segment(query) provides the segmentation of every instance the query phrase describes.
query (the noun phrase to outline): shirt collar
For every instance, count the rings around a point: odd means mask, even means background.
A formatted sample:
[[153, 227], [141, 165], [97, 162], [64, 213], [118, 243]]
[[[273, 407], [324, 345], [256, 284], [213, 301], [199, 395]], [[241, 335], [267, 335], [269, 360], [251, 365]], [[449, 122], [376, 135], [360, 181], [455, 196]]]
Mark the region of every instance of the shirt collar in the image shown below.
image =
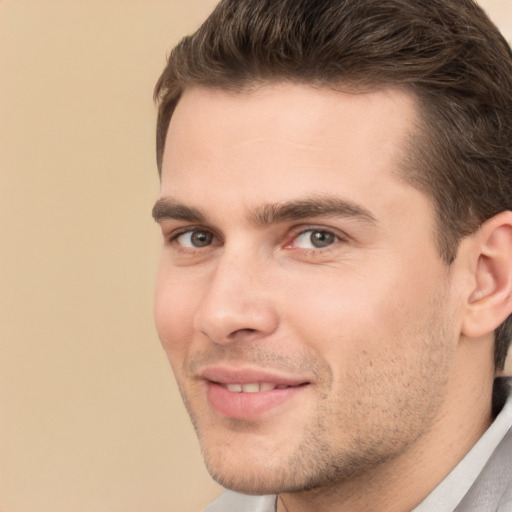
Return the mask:
[[512, 392], [504, 407], [491, 425], [473, 447], [452, 471], [412, 512], [453, 512], [480, 474], [495, 450], [512, 426]]

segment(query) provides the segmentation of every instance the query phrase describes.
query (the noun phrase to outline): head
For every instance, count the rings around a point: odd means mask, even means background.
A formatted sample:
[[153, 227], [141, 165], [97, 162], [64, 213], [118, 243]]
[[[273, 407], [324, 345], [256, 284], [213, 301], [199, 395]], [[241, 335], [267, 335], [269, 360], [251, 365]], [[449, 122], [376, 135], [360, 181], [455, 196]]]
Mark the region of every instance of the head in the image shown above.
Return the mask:
[[[193, 338], [204, 336], [185, 358], [183, 348], [172, 348], [171, 362], [178, 377], [198, 380], [204, 370], [208, 381], [222, 380], [224, 370], [215, 366], [219, 361], [247, 362], [260, 368], [268, 364], [286, 381], [300, 375], [304, 383], [312, 381], [320, 392], [315, 428], [305, 425], [301, 446], [318, 454], [331, 451], [321, 432], [331, 428], [318, 411], [328, 410], [350, 434], [332, 460], [331, 481], [377, 463], [406, 448], [392, 433], [397, 424], [375, 421], [375, 429], [349, 429], [349, 419], [358, 417], [357, 402], [341, 402], [339, 382], [398, 381], [407, 389], [417, 374], [428, 375], [430, 367], [449, 368], [454, 352], [453, 339], [460, 312], [455, 295], [448, 284], [457, 273], [456, 263], [462, 243], [498, 215], [512, 209], [512, 54], [506, 42], [481, 9], [471, 0], [230, 0], [222, 2], [195, 34], [182, 40], [172, 53], [154, 92], [159, 104], [157, 132], [157, 160], [161, 174], [168, 151], [172, 161], [163, 172], [174, 173], [177, 156], [187, 150], [187, 133], [194, 133], [194, 125], [186, 121], [185, 109], [199, 121], [229, 116], [243, 124], [243, 115], [254, 117], [262, 109], [279, 111], [283, 102], [271, 104], [274, 92], [304, 108], [325, 115], [326, 125], [335, 127], [336, 97], [340, 102], [339, 119], [352, 119], [355, 125], [366, 104], [376, 105], [375, 118], [376, 125], [393, 116], [393, 104], [409, 124], [388, 126], [390, 142], [401, 150], [387, 156], [397, 164], [397, 188], [388, 191], [399, 200], [402, 184], [411, 195], [402, 202], [420, 207], [411, 218], [427, 217], [423, 229], [432, 228], [432, 254], [412, 225], [409, 242], [419, 244], [415, 256], [419, 261], [424, 253], [439, 260], [434, 269], [424, 268], [428, 280], [398, 293], [389, 310], [376, 308], [376, 318], [396, 318], [400, 313], [415, 319], [416, 324], [387, 325], [370, 344], [353, 353], [348, 340], [366, 337], [367, 332], [339, 334], [340, 342], [358, 364], [345, 371], [328, 365], [330, 348], [322, 352], [314, 345], [288, 345], [286, 331], [270, 310], [254, 313], [258, 326], [251, 327], [251, 321], [230, 330], [230, 343], [221, 342], [227, 332], [206, 326], [209, 306], [197, 305]], [[422, 436], [422, 424], [435, 422], [436, 403], [440, 406], [449, 373], [442, 371], [426, 382], [434, 391], [418, 386], [410, 396], [395, 397], [393, 415], [403, 418], [412, 408], [424, 411], [409, 420], [410, 439]], [[209, 228], [190, 234], [198, 237], [194, 246], [216, 248], [222, 235], [212, 235], [214, 222], [205, 220], [198, 200], [191, 208], [161, 203], [155, 212], [159, 219], [170, 217]], [[503, 367], [511, 335], [511, 319], [506, 318], [495, 330], [493, 364], [497, 371]], [[265, 437], [267, 427], [229, 417], [229, 427], [240, 436], [250, 432], [255, 445], [271, 451]], [[276, 295], [287, 288], [281, 276], [260, 263], [259, 272], [265, 286], [254, 275], [247, 278], [266, 298], [271, 282], [280, 283]], [[194, 390], [181, 388], [201, 438], [211, 424], [193, 403]], [[393, 357], [383, 346], [386, 336], [404, 340], [392, 369], [374, 368], [375, 357], [391, 362]], [[185, 334], [165, 327], [165, 300], [157, 301], [157, 322], [164, 345]], [[357, 317], [348, 302], [336, 301], [336, 287], [326, 289], [334, 308], [321, 308], [315, 313], [328, 324], [340, 305]], [[344, 208], [353, 208], [354, 223], [370, 223], [375, 213], [344, 199]], [[293, 219], [278, 208], [284, 198], [276, 197], [276, 201], [253, 214], [260, 219], [274, 216]], [[243, 196], [244, 177], [232, 174], [214, 199], [219, 202], [235, 200], [229, 184], [239, 179]], [[252, 338], [279, 339], [290, 352], [256, 348]], [[308, 211], [319, 207], [308, 196], [301, 204], [300, 186], [295, 201], [289, 209]], [[180, 168], [175, 175], [182, 179], [182, 197], [196, 185]], [[240, 489], [253, 492], [275, 491], [280, 485], [256, 488], [247, 477]], [[357, 195], [356, 176], [347, 176], [338, 185]], [[381, 442], [381, 451], [366, 440], [380, 437], [387, 427], [389, 443]], [[312, 141], [336, 145], [336, 140], [318, 130]], [[386, 145], [379, 142], [383, 132], [372, 133], [374, 140], [364, 140], [384, 152]], [[294, 334], [312, 339], [314, 332], [302, 324]], [[172, 240], [191, 244], [189, 232], [181, 231]], [[298, 172], [294, 180], [308, 190], [313, 185]], [[288, 175], [261, 192], [262, 198], [271, 194]], [[342, 468], [335, 467], [341, 451], [351, 462]], [[334, 199], [322, 196], [320, 211], [328, 210]], [[208, 274], [203, 283], [215, 287], [215, 274]], [[371, 400], [376, 419], [385, 413]], [[360, 237], [370, 240], [372, 228], [367, 226]], [[277, 140], [280, 133], [271, 129], [272, 117], [264, 119]], [[320, 230], [314, 234], [322, 244], [327, 232]], [[364, 307], [364, 293], [362, 289], [355, 304]], [[381, 290], [393, 288], [393, 282], [383, 280]], [[421, 405], [421, 396], [430, 396], [430, 406]], [[416, 359], [413, 352], [420, 346], [426, 351]], [[168, 193], [176, 186], [176, 177], [169, 180]], [[255, 184], [266, 181], [259, 174], [252, 177]], [[418, 285], [422, 292], [415, 303], [413, 294]], [[168, 150], [173, 134], [172, 122], [176, 122], [175, 140]], [[243, 280], [232, 260], [235, 279]], [[308, 308], [298, 296], [297, 309]], [[410, 295], [412, 311], [403, 306]], [[307, 479], [287, 485], [300, 487]], [[410, 367], [405, 376], [399, 364]], [[295, 452], [287, 460], [297, 464]], [[173, 304], [178, 313], [187, 307]], [[324, 182], [336, 184], [337, 175]], [[429, 290], [430, 278], [438, 285]], [[357, 278], [352, 287], [358, 295]], [[288, 181], [282, 190], [293, 189]], [[215, 349], [204, 348], [213, 341]], [[405, 340], [417, 340], [408, 347]], [[341, 415], [334, 411], [348, 407]], [[310, 123], [318, 127], [316, 116]], [[288, 119], [288, 128], [296, 125]]]
[[[248, 1], [223, 1], [194, 35], [184, 38], [172, 52], [154, 91], [159, 103], [157, 129], [157, 161], [160, 172], [169, 122], [180, 97], [186, 89], [195, 86], [232, 91], [250, 89], [262, 83], [286, 80], [339, 90], [364, 91], [400, 85], [409, 88], [419, 102], [425, 132], [413, 142], [410, 155], [410, 169], [405, 178], [433, 199], [438, 219], [439, 250], [447, 264], [454, 260], [460, 238], [474, 231], [485, 221], [500, 212], [512, 209], [512, 113], [512, 54], [507, 42], [481, 9], [471, 0], [454, 1], [438, 0], [371, 0], [317, 1], [301, 0], [252, 2]], [[497, 369], [502, 369], [512, 334], [512, 321], [508, 320], [496, 330], [495, 363]]]

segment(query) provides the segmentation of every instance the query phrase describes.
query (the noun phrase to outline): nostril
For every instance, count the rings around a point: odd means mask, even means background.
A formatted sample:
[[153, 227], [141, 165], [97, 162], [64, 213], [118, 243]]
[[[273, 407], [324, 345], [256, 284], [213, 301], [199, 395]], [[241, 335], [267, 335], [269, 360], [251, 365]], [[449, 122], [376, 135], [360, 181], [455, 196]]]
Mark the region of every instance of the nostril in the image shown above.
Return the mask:
[[219, 344], [231, 343], [243, 340], [254, 340], [268, 336], [276, 329], [279, 322], [276, 312], [272, 306], [250, 297], [245, 299], [233, 298], [233, 293], [227, 293], [219, 284], [217, 288], [213, 287], [200, 305], [195, 314], [194, 321], [194, 328], [213, 342]]
[[229, 335], [229, 338], [235, 338], [242, 337], [255, 334], [258, 333], [258, 330], [253, 328], [242, 328], [234, 331]]

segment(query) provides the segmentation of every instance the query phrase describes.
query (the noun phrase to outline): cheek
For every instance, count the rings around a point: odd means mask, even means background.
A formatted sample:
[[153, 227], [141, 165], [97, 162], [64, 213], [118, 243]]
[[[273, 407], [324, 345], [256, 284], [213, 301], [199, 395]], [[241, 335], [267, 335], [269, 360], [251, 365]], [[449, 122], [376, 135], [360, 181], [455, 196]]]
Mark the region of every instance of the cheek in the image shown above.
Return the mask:
[[425, 350], [425, 338], [429, 338], [434, 304], [439, 285], [434, 285], [434, 275], [415, 279], [409, 278], [391, 263], [379, 272], [376, 268], [365, 274], [349, 272], [329, 276], [325, 279], [318, 275], [313, 279], [304, 279], [300, 294], [295, 293], [288, 297], [288, 318], [286, 323], [294, 329], [294, 335], [300, 339], [331, 367], [335, 380], [342, 379], [356, 367], [362, 372], [375, 372], [379, 364], [386, 362], [392, 367], [400, 360], [411, 358], [410, 365], [414, 366], [421, 350]]
[[174, 369], [186, 357], [192, 338], [192, 332], [193, 318], [197, 300], [192, 288], [179, 280], [174, 278], [161, 270], [157, 278], [154, 303], [155, 324], [162, 345]]

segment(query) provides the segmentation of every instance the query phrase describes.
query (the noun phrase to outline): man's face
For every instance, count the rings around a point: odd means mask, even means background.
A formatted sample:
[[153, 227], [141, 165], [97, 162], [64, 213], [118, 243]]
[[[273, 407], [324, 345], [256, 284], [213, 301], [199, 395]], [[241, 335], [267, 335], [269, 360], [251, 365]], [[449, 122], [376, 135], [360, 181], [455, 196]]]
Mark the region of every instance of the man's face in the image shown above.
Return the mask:
[[172, 117], [164, 154], [161, 195], [155, 214], [161, 224], [164, 242], [156, 292], [156, 325], [193, 422], [211, 474], [225, 486], [247, 493], [274, 493], [324, 485], [358, 475], [400, 457], [423, 440], [440, 415], [459, 333], [453, 288], [449, 274], [436, 249], [434, 213], [430, 199], [400, 178], [402, 149], [417, 117], [412, 96], [397, 90], [355, 95], [282, 83], [239, 95], [197, 88], [185, 92]]

